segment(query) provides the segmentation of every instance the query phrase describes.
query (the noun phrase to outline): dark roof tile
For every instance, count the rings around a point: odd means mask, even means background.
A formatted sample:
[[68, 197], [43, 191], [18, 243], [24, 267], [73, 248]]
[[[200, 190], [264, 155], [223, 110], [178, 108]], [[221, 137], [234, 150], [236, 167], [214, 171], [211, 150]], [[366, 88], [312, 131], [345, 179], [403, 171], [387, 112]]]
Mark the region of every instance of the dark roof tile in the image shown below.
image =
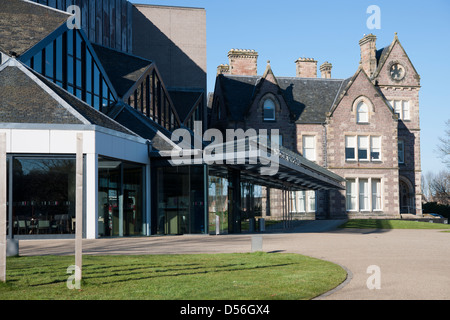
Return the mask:
[[[297, 123], [323, 123], [326, 118], [326, 113], [330, 111], [335, 101], [348, 80], [338, 79], [308, 78], [288, 77], [276, 77], [279, 87], [286, 102]], [[219, 75], [218, 80], [224, 94], [225, 102], [230, 112], [232, 119], [236, 121], [242, 121], [246, 111], [252, 101], [257, 85], [262, 78], [259, 76], [249, 76]]]
[[0, 51], [10, 55], [12, 51], [18, 56], [24, 53], [34, 46], [67, 21], [69, 14], [37, 4], [20, 0], [0, 0]]
[[129, 90], [140, 78], [150, 66], [152, 63], [151, 61], [111, 49], [93, 43], [92, 45], [100, 61], [117, 93], [122, 98]]
[[37, 83], [16, 67], [7, 66], [0, 73], [0, 122], [9, 123], [28, 123], [51, 124], [82, 124], [83, 122], [62, 106], [47, 92], [40, 87]]

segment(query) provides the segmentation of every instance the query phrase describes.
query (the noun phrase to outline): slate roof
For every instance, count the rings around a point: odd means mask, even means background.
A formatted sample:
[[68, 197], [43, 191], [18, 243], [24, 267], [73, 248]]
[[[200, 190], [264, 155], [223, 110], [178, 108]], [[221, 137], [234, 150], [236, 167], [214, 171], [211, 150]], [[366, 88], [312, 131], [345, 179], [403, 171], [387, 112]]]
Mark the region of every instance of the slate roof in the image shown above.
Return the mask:
[[181, 122], [184, 122], [201, 96], [203, 92], [195, 91], [189, 91], [183, 90], [169, 89], [168, 91], [171, 99], [177, 112]]
[[128, 105], [123, 103], [121, 104], [117, 104], [109, 108], [107, 115], [122, 125], [131, 129], [142, 138], [152, 141], [152, 147], [154, 151], [168, 151], [172, 150], [175, 144], [170, 141], [170, 132]]
[[[136, 136], [136, 134], [85, 103], [57, 85], [53, 83], [44, 77], [14, 60], [3, 68], [0, 72], [0, 121], [4, 123], [28, 123], [51, 124], [87, 124], [96, 125], [123, 133]], [[40, 80], [45, 85], [40, 84]]]
[[67, 21], [70, 14], [44, 6], [20, 0], [0, 0], [0, 51], [11, 56], [13, 51], [18, 57], [30, 49]]
[[129, 90], [140, 78], [152, 64], [152, 61], [102, 46], [94, 44], [92, 45], [99, 59], [109, 78], [117, 93], [122, 98]]
[[219, 74], [217, 79], [223, 93], [226, 105], [229, 111], [229, 115], [233, 121], [243, 121], [244, 119], [245, 113], [250, 104], [258, 82], [262, 78], [259, 76], [252, 76], [230, 75]]
[[[283, 97], [295, 118], [296, 123], [323, 123], [326, 118], [326, 113], [330, 111], [337, 98], [346, 86], [350, 79], [334, 79], [312, 78], [284, 77], [276, 77], [279, 88]], [[223, 74], [218, 76], [218, 80], [224, 95], [225, 102], [230, 112], [230, 117], [235, 121], [243, 121], [247, 110], [255, 94], [258, 83], [264, 79], [260, 76], [247, 76], [227, 75]]]
[[28, 123], [51, 124], [82, 124], [84, 123], [46, 92], [33, 80], [16, 67], [8, 66], [0, 71], [0, 121], [3, 123]]

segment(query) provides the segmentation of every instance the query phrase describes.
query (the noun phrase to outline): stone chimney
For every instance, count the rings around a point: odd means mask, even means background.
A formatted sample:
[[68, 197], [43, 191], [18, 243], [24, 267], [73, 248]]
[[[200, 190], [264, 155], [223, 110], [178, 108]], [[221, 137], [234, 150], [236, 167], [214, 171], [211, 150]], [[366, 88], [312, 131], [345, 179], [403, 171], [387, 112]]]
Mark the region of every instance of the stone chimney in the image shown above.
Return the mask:
[[230, 66], [227, 64], [222, 64], [217, 67], [217, 75], [222, 74], [229, 74], [230, 72]]
[[376, 52], [376, 39], [377, 41], [376, 35], [370, 34], [364, 36], [359, 42], [361, 53], [361, 59], [360, 64], [368, 76], [371, 77], [375, 71], [377, 67]]
[[325, 62], [320, 66], [321, 78], [328, 79], [332, 78], [331, 77], [332, 64], [328, 62]]
[[229, 73], [233, 75], [247, 75], [252, 76], [257, 75], [257, 64], [258, 54], [255, 50], [241, 49], [232, 49], [228, 52], [229, 64]]
[[296, 77], [312, 78], [316, 78], [317, 76], [317, 61], [316, 61], [312, 58], [299, 58], [299, 59], [295, 61], [296, 65]]

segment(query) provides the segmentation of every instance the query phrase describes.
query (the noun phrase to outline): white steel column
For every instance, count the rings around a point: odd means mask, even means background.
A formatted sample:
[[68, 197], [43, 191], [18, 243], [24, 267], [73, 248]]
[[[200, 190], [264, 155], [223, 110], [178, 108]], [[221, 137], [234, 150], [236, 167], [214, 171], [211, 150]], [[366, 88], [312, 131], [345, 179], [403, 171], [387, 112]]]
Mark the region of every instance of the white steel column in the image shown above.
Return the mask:
[[76, 206], [76, 228], [75, 251], [75, 263], [76, 267], [75, 272], [75, 281], [80, 281], [82, 277], [82, 242], [83, 220], [83, 136], [82, 132], [77, 134], [76, 157], [76, 200], [75, 198]]
[[86, 175], [85, 179], [86, 187], [85, 195], [86, 205], [85, 211], [86, 209], [86, 239], [96, 239], [98, 236], [98, 155], [95, 153], [86, 153]]

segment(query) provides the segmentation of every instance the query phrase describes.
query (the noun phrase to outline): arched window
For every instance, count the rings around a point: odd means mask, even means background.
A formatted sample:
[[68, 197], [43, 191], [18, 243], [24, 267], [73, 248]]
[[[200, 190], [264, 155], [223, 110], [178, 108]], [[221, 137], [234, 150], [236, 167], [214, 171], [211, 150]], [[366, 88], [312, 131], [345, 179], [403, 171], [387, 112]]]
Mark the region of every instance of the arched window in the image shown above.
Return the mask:
[[264, 110], [264, 114], [263, 114], [265, 122], [266, 121], [275, 120], [275, 102], [271, 99], [269, 98], [264, 101], [264, 107], [263, 105]]
[[357, 123], [368, 123], [368, 113], [369, 109], [366, 103], [362, 101], [358, 103], [357, 108]]

